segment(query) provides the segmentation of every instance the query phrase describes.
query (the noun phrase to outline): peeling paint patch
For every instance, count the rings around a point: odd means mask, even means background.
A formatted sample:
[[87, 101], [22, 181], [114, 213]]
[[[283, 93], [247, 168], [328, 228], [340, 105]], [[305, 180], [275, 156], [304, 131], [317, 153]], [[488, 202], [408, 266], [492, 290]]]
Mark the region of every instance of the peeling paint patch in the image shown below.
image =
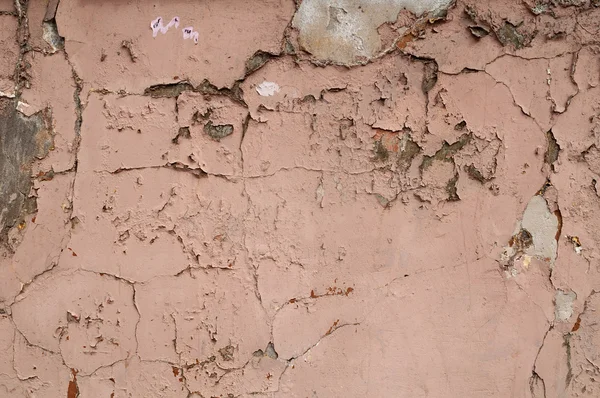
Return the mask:
[[210, 136], [213, 140], [219, 141], [223, 138], [227, 137], [233, 133], [233, 125], [229, 124], [221, 125], [213, 125], [212, 121], [208, 121], [204, 127], [204, 132]]
[[0, 99], [0, 231], [6, 234], [6, 228], [18, 224], [23, 211], [29, 213], [36, 209], [35, 199], [30, 196], [30, 190], [32, 186], [31, 173], [33, 160], [45, 157], [52, 145], [52, 137], [45, 124], [44, 118], [41, 113], [29, 118], [24, 116], [16, 110], [12, 100]]
[[[0, 396], [72, 397], [338, 397], [342, 386], [354, 396], [598, 397], [600, 285], [599, 251], [600, 133], [599, 3], [595, 0], [426, 1], [394, 0], [262, 0], [244, 8], [237, 1], [177, 2], [185, 41], [174, 24], [156, 20], [153, 32], [131, 32], [165, 10], [167, 1], [150, 8], [129, 2], [0, 0], [0, 89], [22, 125], [40, 120], [39, 135], [27, 127], [8, 153], [26, 185], [0, 196], [13, 204], [27, 197], [0, 247], [0, 358]], [[41, 160], [27, 153], [29, 140], [50, 154]], [[192, 53], [189, 46], [200, 34], [207, 36]], [[38, 205], [35, 214], [27, 214], [29, 201]], [[0, 124], [15, 117], [0, 111]], [[510, 279], [498, 270], [498, 256]]]
[[544, 155], [544, 161], [552, 167], [554, 163], [558, 160], [559, 153], [560, 151], [560, 147], [558, 143], [551, 130], [549, 130], [546, 134], [548, 146], [546, 151]]
[[264, 51], [258, 51], [251, 56], [246, 62], [245, 69], [245, 74], [248, 75], [253, 72], [259, 69], [269, 61], [276, 56], [272, 54]]
[[144, 95], [148, 95], [154, 98], [169, 97], [175, 97], [179, 96], [182, 92], [187, 91], [191, 91], [195, 89], [190, 83], [186, 82], [177, 82], [179, 83], [162, 84], [154, 85], [149, 87], [144, 90]]
[[574, 251], [578, 254], [580, 255], [582, 253], [583, 249], [580, 239], [576, 236], [567, 236], [567, 239], [572, 243]]
[[473, 22], [478, 23], [478, 32], [484, 30], [493, 31], [498, 41], [505, 46], [511, 46], [515, 49], [520, 49], [529, 45], [536, 34], [532, 27], [525, 25], [522, 20], [517, 22], [506, 18], [502, 18], [502, 14], [490, 12], [483, 3], [473, 3], [465, 7], [465, 12]]
[[71, 380], [69, 381], [67, 394], [67, 398], [77, 398], [79, 395], [79, 390], [77, 382], [77, 372], [75, 369], [71, 369]]
[[19, 59], [20, 50], [17, 37], [18, 27], [18, 20], [12, 15], [2, 15], [0, 12], [0, 45], [2, 49], [2, 57], [0, 57], [0, 92], [0, 96], [10, 97], [14, 97], [16, 93], [15, 88], [17, 84], [15, 80], [15, 67]]
[[54, 16], [52, 19], [43, 22], [43, 40], [51, 46], [52, 50], [57, 51], [64, 48], [64, 38], [59, 34], [55, 19], [54, 20]]

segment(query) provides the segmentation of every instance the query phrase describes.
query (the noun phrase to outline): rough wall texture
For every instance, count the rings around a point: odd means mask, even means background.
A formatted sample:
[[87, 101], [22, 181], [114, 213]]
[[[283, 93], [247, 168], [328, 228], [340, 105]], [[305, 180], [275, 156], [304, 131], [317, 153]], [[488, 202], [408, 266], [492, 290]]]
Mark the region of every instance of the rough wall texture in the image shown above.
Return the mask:
[[103, 0], [0, 0], [0, 397], [301, 397], [600, 397], [600, 3], [596, 0], [387, 0], [127, 1]]

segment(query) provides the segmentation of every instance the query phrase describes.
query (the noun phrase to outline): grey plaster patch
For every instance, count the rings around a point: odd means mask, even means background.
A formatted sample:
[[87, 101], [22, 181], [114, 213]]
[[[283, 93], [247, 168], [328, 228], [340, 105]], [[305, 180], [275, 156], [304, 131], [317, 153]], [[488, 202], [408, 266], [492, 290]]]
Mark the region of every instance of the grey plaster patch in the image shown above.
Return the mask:
[[549, 209], [546, 201], [542, 196], [536, 195], [529, 202], [523, 216], [521, 227], [529, 232], [532, 236], [533, 244], [526, 251], [527, 254], [550, 260], [550, 264], [554, 264], [556, 258], [557, 248], [556, 236], [558, 228], [559, 222], [557, 218]]
[[569, 320], [572, 315], [573, 311], [573, 303], [577, 296], [575, 292], [571, 291], [565, 292], [561, 290], [557, 290], [555, 296], [555, 316], [556, 320], [564, 322]]
[[451, 4], [451, 0], [325, 0], [303, 0], [293, 19], [293, 27], [299, 30], [299, 41], [303, 48], [319, 60], [343, 64], [354, 64], [363, 59], [370, 59], [378, 55], [382, 50], [381, 40], [377, 30], [383, 23], [396, 21], [400, 10], [405, 9], [419, 16], [425, 13], [445, 9]]
[[557, 235], [559, 227], [559, 220], [556, 215], [551, 212], [545, 199], [539, 195], [535, 195], [529, 202], [523, 214], [522, 221], [518, 223], [509, 243], [504, 249], [500, 257], [501, 263], [507, 267], [512, 265], [512, 261], [518, 256], [525, 254], [532, 257], [536, 257], [541, 260], [548, 261], [551, 267], [553, 267], [557, 254]]

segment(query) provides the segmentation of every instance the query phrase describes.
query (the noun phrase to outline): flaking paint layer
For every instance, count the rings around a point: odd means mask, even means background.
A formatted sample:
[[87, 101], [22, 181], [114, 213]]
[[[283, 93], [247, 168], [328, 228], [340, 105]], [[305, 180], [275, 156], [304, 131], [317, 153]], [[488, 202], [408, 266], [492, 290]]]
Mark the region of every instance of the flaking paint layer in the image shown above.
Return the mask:
[[379, 1], [261, 0], [248, 4], [237, 0], [158, 2], [0, 0], [0, 305], [0, 397], [179, 397], [183, 398], [262, 397], [596, 397], [600, 395], [599, 342], [600, 240], [600, 7], [597, 1]]

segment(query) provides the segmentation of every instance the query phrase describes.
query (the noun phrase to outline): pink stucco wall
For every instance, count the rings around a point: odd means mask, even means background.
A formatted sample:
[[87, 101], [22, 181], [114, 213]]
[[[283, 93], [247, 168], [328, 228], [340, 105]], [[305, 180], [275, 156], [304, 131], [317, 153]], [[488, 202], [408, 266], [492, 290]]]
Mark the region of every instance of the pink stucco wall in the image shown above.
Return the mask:
[[0, 227], [0, 397], [179, 397], [183, 398], [244, 397], [441, 397], [600, 397], [600, 181], [600, 3], [596, 0], [379, 1], [355, 0], [160, 1], [0, 0], [0, 169], [2, 173]]

